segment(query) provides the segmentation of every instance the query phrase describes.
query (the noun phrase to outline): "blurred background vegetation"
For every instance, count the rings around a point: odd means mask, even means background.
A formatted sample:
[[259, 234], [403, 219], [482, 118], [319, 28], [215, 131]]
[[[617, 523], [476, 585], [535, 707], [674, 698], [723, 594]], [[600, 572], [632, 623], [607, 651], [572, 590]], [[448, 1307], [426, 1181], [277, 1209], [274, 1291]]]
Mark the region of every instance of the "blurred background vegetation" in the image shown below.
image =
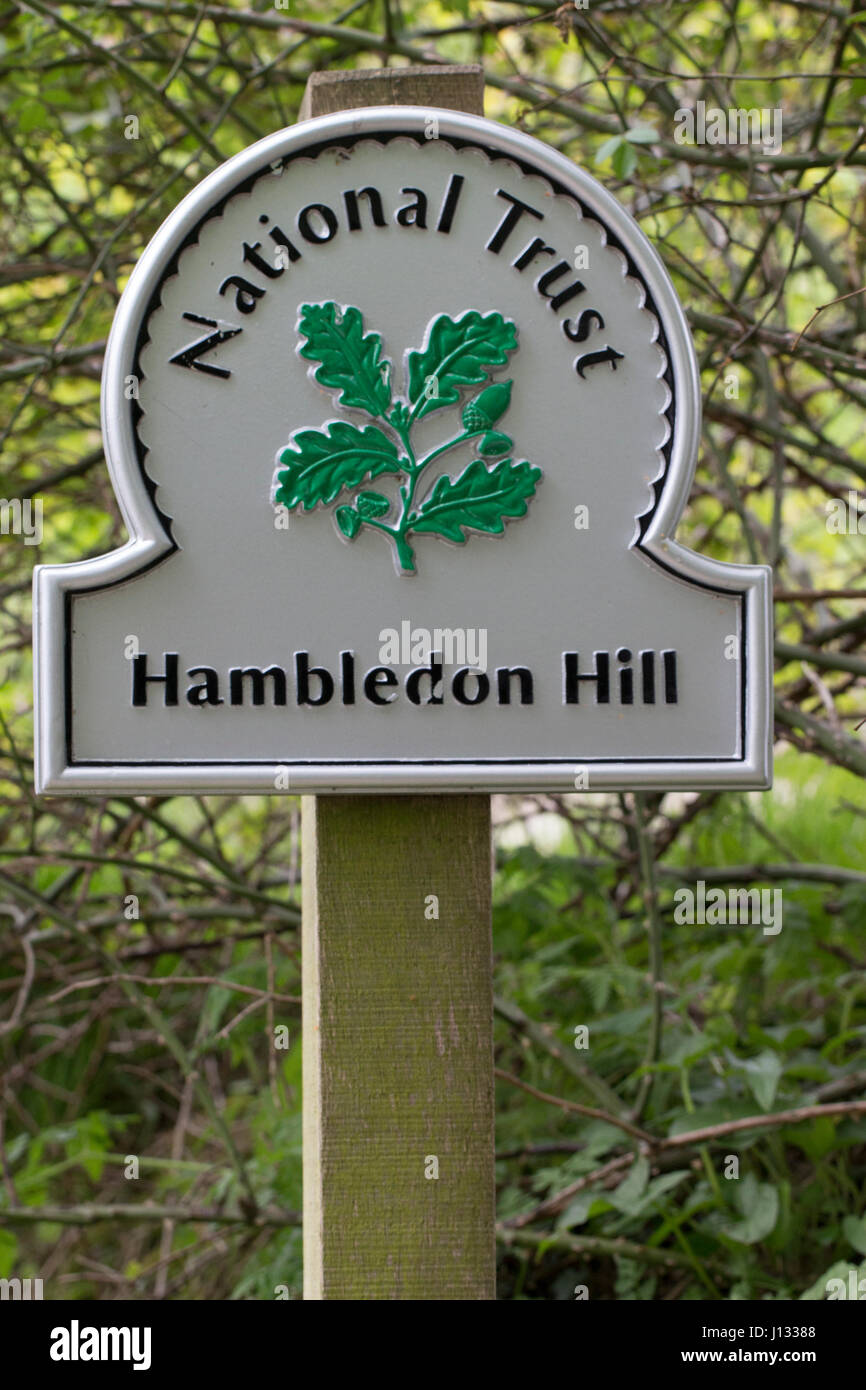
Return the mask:
[[[599, 176], [627, 206], [663, 256], [689, 314], [703, 372], [705, 416], [699, 471], [678, 537], [706, 555], [775, 566], [777, 685], [776, 785], [771, 793], [497, 798], [495, 917], [500, 1299], [571, 1299], [581, 1284], [600, 1299], [821, 1299], [828, 1274], [866, 1273], [866, 844], [863, 553], [866, 278], [866, 10], [832, 0], [553, 3], [387, 0], [200, 3], [196, 0], [23, 0], [0, 7], [0, 437], [3, 499], [43, 499], [42, 545], [1, 537], [0, 738], [0, 1275], [42, 1276], [47, 1299], [300, 1297], [299, 815], [295, 798], [158, 797], [36, 801], [32, 790], [31, 567], [101, 554], [126, 538], [103, 461], [99, 423], [100, 362], [116, 302], [138, 256], [171, 207], [210, 170], [249, 143], [294, 121], [308, 75], [319, 68], [481, 61], [487, 74], [487, 115], [544, 139]], [[702, 878], [710, 885], [782, 888], [783, 928], [677, 925], [673, 892]], [[782, 150], [677, 143], [675, 113], [700, 101], [719, 108], [782, 108]], [[844, 533], [827, 528], [834, 500], [846, 508]]]

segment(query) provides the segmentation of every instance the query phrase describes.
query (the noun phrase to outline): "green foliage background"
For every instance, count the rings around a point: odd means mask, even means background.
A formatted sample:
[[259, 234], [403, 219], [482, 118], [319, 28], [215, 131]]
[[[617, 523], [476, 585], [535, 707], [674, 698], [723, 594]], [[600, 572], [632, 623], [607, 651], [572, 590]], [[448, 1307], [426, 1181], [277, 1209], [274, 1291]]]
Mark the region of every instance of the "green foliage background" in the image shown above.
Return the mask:
[[[597, 1299], [821, 1299], [829, 1273], [866, 1272], [866, 947], [864, 943], [863, 534], [828, 530], [828, 502], [858, 503], [866, 473], [863, 431], [866, 27], [857, 2], [715, 3], [389, 3], [198, 4], [182, 0], [27, 0], [0, 11], [0, 434], [3, 498], [44, 499], [42, 546], [0, 539], [3, 602], [0, 793], [0, 1275], [42, 1276], [49, 1298], [271, 1298], [300, 1296], [299, 842], [295, 799], [159, 797], [37, 802], [32, 792], [31, 565], [99, 555], [125, 539], [103, 461], [99, 423], [99, 367], [113, 311], [135, 261], [169, 209], [212, 168], [255, 139], [294, 121], [308, 74], [316, 68], [483, 61], [488, 115], [536, 134], [595, 171], [633, 212], [671, 270], [695, 334], [703, 373], [705, 422], [700, 466], [680, 539], [710, 556], [775, 565], [778, 675], [777, 781], [772, 793], [498, 798], [495, 805], [500, 1299], [571, 1299], [581, 1284]], [[702, 878], [719, 885], [782, 888], [784, 930], [676, 925], [673, 892]], [[695, 104], [783, 110], [782, 150], [676, 143], [675, 111]]]

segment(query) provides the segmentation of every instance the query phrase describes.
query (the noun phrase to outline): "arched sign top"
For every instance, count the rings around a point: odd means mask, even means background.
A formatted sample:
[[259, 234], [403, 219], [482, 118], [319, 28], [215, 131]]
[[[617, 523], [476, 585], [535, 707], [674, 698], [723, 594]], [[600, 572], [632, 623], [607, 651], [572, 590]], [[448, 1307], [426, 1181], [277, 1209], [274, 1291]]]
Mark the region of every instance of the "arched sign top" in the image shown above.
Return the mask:
[[110, 472], [131, 540], [112, 556], [37, 571], [37, 780], [40, 790], [427, 790], [767, 785], [769, 780], [770, 577], [767, 568], [724, 565], [681, 548], [672, 537], [693, 479], [700, 424], [699, 376], [687, 323], [663, 263], [628, 213], [595, 179], [535, 139], [478, 117], [422, 107], [358, 109], [306, 122], [262, 140], [211, 174], [178, 205], [149, 244], [124, 291], [109, 341], [103, 379], [103, 429]]

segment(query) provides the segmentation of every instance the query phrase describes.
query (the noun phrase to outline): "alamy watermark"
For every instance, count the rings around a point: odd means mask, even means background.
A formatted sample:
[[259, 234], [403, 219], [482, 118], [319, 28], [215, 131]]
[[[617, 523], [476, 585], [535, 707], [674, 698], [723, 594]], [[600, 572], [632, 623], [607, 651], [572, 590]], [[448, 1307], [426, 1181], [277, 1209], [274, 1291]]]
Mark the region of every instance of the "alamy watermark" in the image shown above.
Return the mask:
[[778, 155], [782, 146], [783, 108], [728, 108], [708, 107], [705, 101], [698, 99], [695, 108], [679, 108], [674, 115], [674, 139], [678, 144], [719, 145], [760, 145], [767, 154]]
[[0, 499], [0, 536], [12, 535], [23, 536], [25, 545], [40, 545], [43, 537], [43, 502], [41, 498], [29, 499], [12, 498], [14, 499]]
[[435, 653], [443, 666], [458, 665], [481, 671], [487, 670], [487, 628], [435, 628], [413, 627], [410, 620], [402, 619], [399, 628], [385, 628], [379, 632], [379, 660], [382, 665], [408, 665], [428, 662]]
[[848, 490], [847, 502], [840, 498], [832, 498], [825, 503], [826, 515], [826, 529], [829, 534], [844, 535], [866, 535], [866, 499], [862, 498], [855, 490]]
[[73, 1319], [69, 1327], [59, 1326], [52, 1329], [49, 1356], [54, 1361], [120, 1361], [131, 1362], [134, 1371], [150, 1369], [151, 1363], [152, 1331], [150, 1327], [129, 1326], [113, 1327], [82, 1326], [77, 1319]]
[[674, 922], [679, 925], [761, 925], [764, 935], [776, 936], [782, 931], [783, 918], [782, 889], [708, 888], [705, 880], [698, 880], [695, 890], [686, 886], [675, 891]]
[[43, 1300], [43, 1280], [39, 1278], [27, 1278], [21, 1279], [17, 1278], [0, 1278], [0, 1301], [12, 1300], [17, 1301]]

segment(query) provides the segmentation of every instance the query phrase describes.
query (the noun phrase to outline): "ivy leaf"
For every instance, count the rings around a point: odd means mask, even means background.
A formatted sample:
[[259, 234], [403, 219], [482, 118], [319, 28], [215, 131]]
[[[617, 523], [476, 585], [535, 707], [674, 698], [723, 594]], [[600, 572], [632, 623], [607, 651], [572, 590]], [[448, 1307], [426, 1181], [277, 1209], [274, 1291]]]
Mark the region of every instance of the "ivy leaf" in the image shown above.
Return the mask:
[[389, 499], [383, 495], [369, 490], [358, 494], [356, 501], [358, 511], [363, 518], [376, 518], [384, 515], [389, 511], [391, 504]]
[[306, 345], [300, 349], [300, 357], [320, 363], [314, 373], [315, 379], [326, 388], [340, 391], [340, 405], [362, 409], [375, 418], [383, 417], [391, 406], [390, 362], [382, 357], [382, 341], [376, 332], [365, 333], [361, 310], [349, 305], [342, 313], [337, 303], [329, 301], [322, 304], [308, 304], [301, 307], [298, 333], [307, 339]]
[[358, 427], [344, 422], [333, 422], [321, 431], [312, 429], [299, 431], [291, 446], [279, 453], [278, 462], [286, 466], [278, 474], [279, 485], [275, 493], [275, 502], [291, 510], [302, 505], [307, 512], [320, 503], [331, 503], [343, 488], [353, 488], [365, 480], [387, 472], [397, 473], [401, 471], [396, 444], [375, 426]]
[[457, 543], [464, 543], [467, 538], [462, 528], [493, 534], [501, 534], [504, 530], [504, 517], [521, 517], [526, 514], [528, 498], [534, 495], [541, 470], [525, 461], [516, 464], [510, 459], [504, 459], [489, 470], [481, 459], [475, 459], [454, 481], [447, 475], [441, 476], [411, 523], [411, 530], [439, 534]]
[[459, 400], [458, 386], [482, 384], [487, 379], [489, 368], [507, 363], [507, 354], [517, 348], [515, 324], [496, 311], [483, 315], [472, 309], [456, 320], [447, 315], [441, 315], [433, 321], [426, 348], [409, 352], [408, 364], [410, 400], [414, 419], [420, 419], [435, 409], [454, 404]]

